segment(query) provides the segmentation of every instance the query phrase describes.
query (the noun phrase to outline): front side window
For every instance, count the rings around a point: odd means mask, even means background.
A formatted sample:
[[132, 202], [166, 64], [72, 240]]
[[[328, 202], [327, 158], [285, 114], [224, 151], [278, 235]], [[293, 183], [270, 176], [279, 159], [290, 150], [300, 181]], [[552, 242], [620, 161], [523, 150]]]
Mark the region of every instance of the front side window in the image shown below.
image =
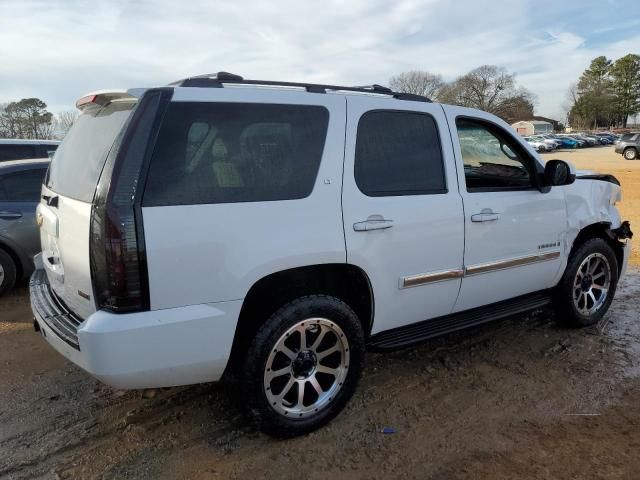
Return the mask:
[[329, 112], [322, 106], [233, 103], [211, 103], [175, 102], [169, 106], [154, 149], [143, 200], [143, 206], [178, 205], [285, 200], [305, 198], [312, 192], [322, 155], [328, 126]]
[[456, 123], [464, 167], [466, 186], [468, 191], [472, 191], [512, 189], [524, 189], [533, 187], [533, 178], [530, 161], [520, 146], [497, 127], [480, 121], [465, 119], [458, 119]]
[[366, 196], [392, 196], [446, 193], [442, 152], [436, 123], [433, 117], [427, 114], [416, 112], [386, 111], [369, 111], [362, 116], [358, 125], [355, 160], [355, 179], [358, 187]]
[[40, 196], [43, 180], [45, 175], [46, 169], [36, 169], [4, 175], [0, 180], [0, 200], [8, 202], [37, 202]]

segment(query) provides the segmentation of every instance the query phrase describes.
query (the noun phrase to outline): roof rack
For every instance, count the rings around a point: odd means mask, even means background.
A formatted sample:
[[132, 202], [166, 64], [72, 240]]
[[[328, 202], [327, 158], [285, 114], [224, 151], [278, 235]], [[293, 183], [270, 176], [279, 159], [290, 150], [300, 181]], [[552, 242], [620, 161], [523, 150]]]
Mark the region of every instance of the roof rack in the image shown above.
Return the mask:
[[217, 88], [223, 88], [225, 84], [237, 84], [248, 85], [294, 87], [303, 88], [308, 92], [317, 93], [325, 93], [328, 91], [341, 91], [367, 93], [387, 95], [397, 99], [414, 101], [431, 102], [431, 100], [427, 97], [415, 94], [400, 92], [395, 92], [389, 88], [376, 84], [365, 86], [343, 86], [319, 84], [277, 81], [261, 80], [253, 80], [245, 79], [241, 76], [226, 72], [220, 72], [190, 77], [173, 82], [169, 86], [184, 87]]

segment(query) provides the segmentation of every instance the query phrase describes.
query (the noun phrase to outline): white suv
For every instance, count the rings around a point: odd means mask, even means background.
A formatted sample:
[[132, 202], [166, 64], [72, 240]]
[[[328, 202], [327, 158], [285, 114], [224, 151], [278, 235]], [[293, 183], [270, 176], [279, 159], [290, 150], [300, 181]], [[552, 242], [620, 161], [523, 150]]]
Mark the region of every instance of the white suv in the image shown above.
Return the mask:
[[30, 286], [35, 325], [57, 351], [99, 379], [117, 388], [151, 388], [217, 381], [227, 372], [238, 379], [249, 411], [265, 432], [284, 437], [308, 432], [335, 417], [353, 394], [364, 363], [365, 349], [390, 350], [414, 344], [432, 337], [555, 302], [564, 322], [578, 327], [595, 323], [607, 312], [629, 256], [631, 231], [614, 206], [621, 196], [617, 179], [607, 175], [579, 174], [564, 161], [541, 162], [537, 154], [500, 119], [481, 111], [432, 103], [427, 98], [393, 92], [380, 86], [348, 87], [248, 80], [222, 73], [189, 78], [161, 88], [96, 92], [76, 102], [82, 113], [53, 158], [38, 210], [42, 249]]

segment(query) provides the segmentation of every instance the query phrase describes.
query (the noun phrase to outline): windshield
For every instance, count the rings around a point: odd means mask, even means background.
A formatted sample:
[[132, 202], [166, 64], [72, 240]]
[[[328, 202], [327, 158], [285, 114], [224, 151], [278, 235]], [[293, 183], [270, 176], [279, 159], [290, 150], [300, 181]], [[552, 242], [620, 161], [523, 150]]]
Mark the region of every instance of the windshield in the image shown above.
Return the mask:
[[135, 104], [131, 102], [113, 102], [104, 107], [90, 107], [81, 114], [67, 134], [55, 154], [51, 163], [46, 186], [60, 195], [91, 203], [97, 183], [108, 153], [116, 137], [122, 128]]

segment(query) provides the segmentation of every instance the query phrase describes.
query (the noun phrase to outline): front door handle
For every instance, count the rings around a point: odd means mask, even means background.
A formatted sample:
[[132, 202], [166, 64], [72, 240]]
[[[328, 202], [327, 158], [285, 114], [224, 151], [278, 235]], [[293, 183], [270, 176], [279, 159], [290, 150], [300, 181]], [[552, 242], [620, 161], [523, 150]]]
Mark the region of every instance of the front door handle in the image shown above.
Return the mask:
[[474, 214], [470, 217], [472, 222], [486, 222], [497, 221], [501, 214], [493, 212], [491, 209], [483, 209], [480, 213]]
[[357, 222], [353, 224], [353, 229], [358, 232], [376, 230], [383, 230], [391, 228], [393, 225], [393, 220], [377, 219], [371, 219], [366, 221]]
[[0, 211], [0, 219], [9, 220], [22, 218], [22, 214], [21, 212], [11, 211]]

